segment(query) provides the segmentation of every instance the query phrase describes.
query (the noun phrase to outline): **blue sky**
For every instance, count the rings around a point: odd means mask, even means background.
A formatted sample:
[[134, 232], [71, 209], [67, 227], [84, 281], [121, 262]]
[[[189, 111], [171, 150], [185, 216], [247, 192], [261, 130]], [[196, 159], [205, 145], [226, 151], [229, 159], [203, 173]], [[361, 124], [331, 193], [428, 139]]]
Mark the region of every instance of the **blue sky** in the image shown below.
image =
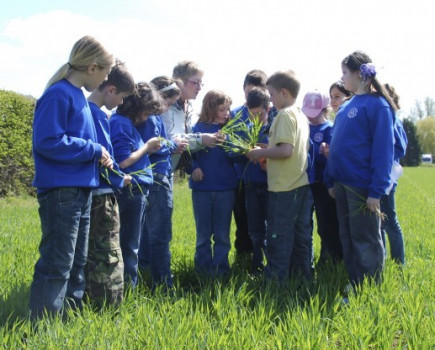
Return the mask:
[[268, 74], [283, 69], [294, 69], [302, 84], [298, 105], [302, 103], [304, 92], [316, 88], [327, 92], [331, 83], [341, 77], [340, 61], [353, 50], [362, 49], [370, 55], [378, 68], [380, 81], [394, 85], [401, 96], [402, 105], [405, 112], [413, 106], [415, 100], [430, 96], [435, 98], [435, 89], [432, 80], [435, 75], [435, 51], [432, 12], [429, 0], [368, 0], [364, 2], [344, 0], [216, 0], [129, 0], [119, 1], [83, 0], [31, 1], [17, 0], [0, 3], [0, 88], [14, 91], [39, 97], [47, 81], [60, 65], [67, 61], [72, 44], [85, 33], [95, 36], [128, 66], [137, 80], [150, 80], [158, 75], [170, 75], [175, 64], [183, 59], [190, 59], [199, 63], [205, 70], [204, 82], [205, 86], [198, 98], [198, 105], [208, 89], [220, 89], [232, 96], [235, 106], [243, 103], [242, 81], [247, 71], [254, 68], [262, 69]]

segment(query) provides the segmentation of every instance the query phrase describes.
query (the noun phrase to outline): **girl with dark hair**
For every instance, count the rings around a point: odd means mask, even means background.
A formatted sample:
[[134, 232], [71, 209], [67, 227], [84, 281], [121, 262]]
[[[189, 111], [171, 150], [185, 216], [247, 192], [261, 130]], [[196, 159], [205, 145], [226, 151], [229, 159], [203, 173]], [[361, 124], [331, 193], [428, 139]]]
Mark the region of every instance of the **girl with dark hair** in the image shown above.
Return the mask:
[[[172, 219], [173, 203], [172, 180], [172, 169], [171, 154], [185, 148], [187, 142], [183, 139], [175, 137], [169, 141], [160, 113], [148, 117], [146, 123], [140, 124], [137, 128], [144, 142], [156, 137], [163, 139], [161, 149], [150, 156], [150, 160], [153, 165], [153, 174], [154, 182], [150, 189], [145, 223], [139, 249], [139, 267], [145, 270], [150, 267], [153, 285], [165, 284], [169, 288], [173, 287], [171, 268], [170, 242], [172, 238]], [[162, 76], [154, 78], [151, 82], [156, 88], [162, 99], [162, 106], [161, 113], [165, 112], [170, 106], [178, 100], [181, 92], [177, 81], [169, 77]]]
[[350, 281], [353, 287], [361, 285], [366, 275], [379, 281], [384, 262], [384, 249], [380, 228], [381, 220], [380, 199], [390, 185], [390, 174], [393, 162], [394, 146], [394, 123], [396, 106], [376, 77], [377, 71], [369, 56], [362, 51], [355, 51], [342, 61], [343, 82], [345, 89], [355, 94], [340, 107], [336, 117], [328, 161], [330, 180], [328, 186], [331, 195], [336, 199], [340, 237], [345, 262]]
[[161, 113], [161, 98], [153, 85], [146, 83], [138, 83], [134, 93], [124, 99], [122, 104], [117, 108], [117, 112], [110, 118], [111, 139], [116, 161], [123, 172], [132, 176], [131, 186], [124, 187], [117, 195], [119, 204], [120, 224], [120, 242], [124, 263], [124, 269], [125, 281], [130, 283], [133, 288], [137, 284], [138, 274], [138, 251], [142, 233], [149, 189], [153, 183], [151, 165], [148, 154], [155, 152], [160, 148], [160, 140], [157, 136], [144, 143], [136, 127], [147, 121], [149, 115]]
[[337, 81], [331, 85], [329, 90], [330, 98], [330, 105], [335, 114], [336, 113], [337, 113], [339, 108], [347, 99], [351, 97], [351, 92], [350, 92], [345, 89], [342, 81]]

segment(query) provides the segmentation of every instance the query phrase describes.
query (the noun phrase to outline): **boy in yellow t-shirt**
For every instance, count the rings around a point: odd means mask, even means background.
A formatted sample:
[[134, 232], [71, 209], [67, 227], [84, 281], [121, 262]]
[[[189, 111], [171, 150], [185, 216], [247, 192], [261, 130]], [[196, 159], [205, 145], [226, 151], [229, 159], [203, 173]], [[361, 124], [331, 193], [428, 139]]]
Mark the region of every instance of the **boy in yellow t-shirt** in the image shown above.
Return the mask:
[[310, 215], [313, 202], [312, 196], [306, 171], [308, 163], [307, 155], [309, 144], [309, 126], [305, 117], [297, 108], [293, 107], [299, 92], [300, 84], [296, 78], [293, 71], [276, 72], [267, 79], [267, 86], [271, 101], [279, 112], [274, 119], [270, 129], [269, 144], [267, 149], [256, 148], [248, 153], [247, 157], [254, 162], [263, 157], [267, 157], [268, 189], [268, 206], [267, 215], [268, 231], [266, 237], [266, 251], [267, 265], [265, 271], [267, 277], [284, 281], [288, 279], [290, 270], [294, 270], [301, 273], [306, 279], [311, 279], [312, 275], [311, 264], [311, 248], [312, 244]]

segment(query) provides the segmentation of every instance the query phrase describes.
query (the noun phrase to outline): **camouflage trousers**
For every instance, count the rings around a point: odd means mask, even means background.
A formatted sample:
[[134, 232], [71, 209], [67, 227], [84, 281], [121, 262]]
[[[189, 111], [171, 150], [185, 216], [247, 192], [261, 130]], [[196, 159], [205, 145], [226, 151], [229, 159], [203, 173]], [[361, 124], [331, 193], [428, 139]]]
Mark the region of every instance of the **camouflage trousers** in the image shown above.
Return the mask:
[[118, 304], [123, 300], [124, 282], [124, 265], [120, 246], [119, 233], [120, 225], [118, 204], [115, 196], [112, 192], [108, 194], [93, 196], [92, 201], [89, 239], [88, 258], [85, 268], [86, 288], [86, 292], [89, 298], [98, 306], [105, 304]]

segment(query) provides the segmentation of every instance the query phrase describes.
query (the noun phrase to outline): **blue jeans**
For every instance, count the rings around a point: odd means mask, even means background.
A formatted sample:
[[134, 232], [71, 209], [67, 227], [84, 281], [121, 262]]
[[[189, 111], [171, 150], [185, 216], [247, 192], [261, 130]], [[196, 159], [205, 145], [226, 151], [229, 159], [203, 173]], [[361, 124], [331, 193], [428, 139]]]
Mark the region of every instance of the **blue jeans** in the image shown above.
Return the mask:
[[[213, 192], [209, 191], [200, 191], [192, 190], [192, 198], [194, 214], [196, 225], [196, 249], [194, 261], [196, 270], [200, 273], [209, 274], [224, 274], [230, 271], [228, 256], [231, 247], [230, 242], [230, 228], [232, 216], [232, 211], [234, 203], [234, 190]], [[212, 236], [214, 241], [213, 250], [213, 254], [211, 240]]]
[[268, 229], [266, 235], [266, 253], [267, 265], [265, 271], [267, 278], [274, 278], [282, 282], [286, 281], [289, 277], [290, 270], [298, 272], [309, 281], [312, 277], [311, 260], [312, 249], [311, 220], [311, 208], [313, 204], [312, 192], [308, 184], [291, 191], [281, 192], [268, 192], [268, 198], [267, 219]]
[[54, 315], [60, 312], [64, 305], [65, 298], [71, 308], [81, 308], [85, 287], [84, 267], [86, 263], [88, 247], [88, 239], [90, 223], [91, 195], [91, 189], [76, 187], [52, 189], [39, 195], [38, 194], [39, 214], [41, 222], [42, 237], [39, 248], [40, 257], [36, 264], [30, 294], [30, 309], [32, 318], [42, 317], [45, 311], [50, 315]]
[[138, 252], [142, 233], [145, 222], [145, 214], [147, 202], [148, 189], [146, 186], [136, 185], [131, 188], [128, 186], [124, 188], [117, 195], [119, 207], [120, 221], [120, 242], [124, 263], [124, 277], [125, 283], [130, 283], [133, 288], [137, 285], [138, 277]]
[[153, 281], [153, 284], [160, 284], [165, 283], [168, 287], [172, 287], [173, 283], [172, 281], [170, 243], [172, 239], [172, 221], [173, 203], [172, 180], [166, 176], [161, 174], [154, 174], [154, 182], [149, 192], [145, 223], [139, 251], [139, 264], [141, 268], [146, 268], [150, 267]]
[[245, 200], [248, 222], [248, 233], [253, 245], [253, 250], [251, 266], [251, 270], [254, 272], [263, 269], [263, 252], [265, 248], [265, 242], [267, 226], [266, 220], [267, 214], [267, 199], [268, 193], [267, 188], [267, 184], [261, 185], [251, 185], [245, 185]]
[[395, 206], [395, 197], [396, 185], [394, 185], [389, 195], [385, 195], [381, 197], [381, 212], [385, 214], [386, 218], [381, 222], [382, 238], [384, 243], [384, 247], [386, 247], [386, 234], [387, 232], [390, 245], [390, 250], [391, 258], [397, 262], [403, 265], [405, 262], [405, 257], [404, 240], [402, 231], [397, 216]]
[[361, 285], [366, 276], [371, 277], [378, 281], [384, 265], [384, 248], [381, 236], [380, 227], [380, 219], [378, 215], [367, 210], [361, 210], [361, 205], [365, 205], [369, 190], [346, 185], [336, 182], [334, 187], [339, 223], [340, 240], [343, 248], [343, 256], [350, 281], [354, 286]]

